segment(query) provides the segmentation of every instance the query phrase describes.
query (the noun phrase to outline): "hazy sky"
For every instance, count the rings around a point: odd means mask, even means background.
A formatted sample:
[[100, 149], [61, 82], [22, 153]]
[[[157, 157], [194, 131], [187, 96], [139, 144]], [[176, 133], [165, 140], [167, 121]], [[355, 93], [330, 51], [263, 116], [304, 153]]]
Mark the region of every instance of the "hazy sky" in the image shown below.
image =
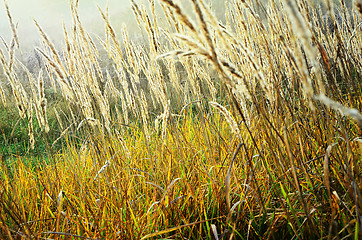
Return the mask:
[[[62, 25], [63, 19], [69, 29], [71, 25], [71, 17], [69, 4], [69, 0], [8, 0], [9, 6], [14, 22], [18, 24], [18, 33], [22, 47], [26, 49], [38, 44], [40, 39], [38, 32], [33, 23], [32, 18], [35, 18], [48, 35], [55, 41], [58, 39], [62, 39], [63, 34]], [[108, 0], [80, 0], [80, 16], [83, 23], [87, 30], [91, 33], [102, 34], [104, 25], [96, 6], [99, 5], [104, 11], [107, 1]], [[129, 22], [133, 20], [130, 8], [130, 0], [109, 0], [111, 19], [113, 23], [119, 25], [124, 22], [129, 26]], [[8, 43], [11, 38], [11, 33], [3, 1], [0, 0], [0, 34]]]
[[[68, 29], [70, 29], [72, 21], [69, 4], [69, 0], [8, 0], [9, 7], [15, 24], [18, 24], [18, 34], [20, 41], [21, 49], [26, 52], [39, 45], [41, 38], [33, 22], [32, 18], [36, 19], [45, 32], [49, 35], [52, 41], [59, 44], [63, 38], [63, 31], [62, 24], [64, 20]], [[97, 9], [97, 4], [102, 10], [106, 10], [107, 0], [79, 0], [79, 14], [84, 27], [92, 35], [96, 34], [103, 36], [104, 32], [104, 23]], [[138, 34], [138, 26], [131, 10], [131, 0], [108, 0], [110, 8], [111, 22], [116, 31], [121, 29], [122, 23], [125, 23], [129, 32], [131, 38], [134, 33]], [[9, 43], [12, 35], [5, 9], [3, 0], [0, 0], [0, 35]], [[214, 8], [223, 13], [225, 0], [206, 0], [206, 2], [211, 1], [215, 3]], [[187, 12], [192, 9], [187, 7], [191, 1], [180, 0], [178, 1]], [[144, 3], [149, 6], [148, 0], [135, 0], [139, 4]], [[0, 41], [0, 48], [4, 47]]]

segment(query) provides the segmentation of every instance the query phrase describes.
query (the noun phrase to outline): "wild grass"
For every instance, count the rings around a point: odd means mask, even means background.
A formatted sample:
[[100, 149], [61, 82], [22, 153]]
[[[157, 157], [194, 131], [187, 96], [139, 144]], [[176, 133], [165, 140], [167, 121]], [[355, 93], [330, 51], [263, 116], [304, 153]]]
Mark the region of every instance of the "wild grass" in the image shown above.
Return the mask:
[[[37, 149], [43, 140], [48, 161], [37, 161], [34, 155], [19, 154], [10, 158], [1, 157], [0, 184], [0, 235], [2, 239], [274, 239], [360, 239], [362, 223], [361, 135], [362, 119], [361, 113], [361, 25], [362, 3], [357, 1], [351, 10], [342, 1], [338, 4], [325, 0], [321, 6], [312, 1], [226, 1], [225, 23], [218, 20], [205, 0], [191, 0], [193, 13], [187, 13], [179, 2], [169, 0], [151, 1], [145, 5], [132, 0], [132, 8], [140, 29], [148, 35], [146, 43], [134, 42], [124, 25], [120, 33], [114, 31], [107, 9], [98, 11], [105, 24], [105, 36], [94, 38], [85, 29], [78, 14], [79, 1], [70, 2], [74, 26], [64, 28], [64, 46], [59, 50], [35, 20], [43, 46], [35, 48], [45, 66], [34, 74], [18, 60], [16, 52], [22, 53], [13, 18], [7, 9], [14, 39], [0, 51], [0, 62], [12, 92], [2, 94], [4, 108], [16, 106], [20, 121], [25, 124], [27, 133], [26, 149]], [[60, 102], [48, 101], [50, 85], [55, 94], [59, 94]], [[8, 140], [8, 129], [2, 134]]]

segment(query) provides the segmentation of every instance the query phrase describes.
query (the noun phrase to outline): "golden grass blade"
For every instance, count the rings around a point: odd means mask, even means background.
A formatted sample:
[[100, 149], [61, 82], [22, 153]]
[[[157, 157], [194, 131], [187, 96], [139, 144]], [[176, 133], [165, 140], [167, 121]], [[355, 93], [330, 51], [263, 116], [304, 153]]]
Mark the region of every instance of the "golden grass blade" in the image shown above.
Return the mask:
[[141, 240], [150, 238], [154, 237], [171, 232], [187, 227], [188, 227], [199, 224], [218, 219], [225, 217], [223, 216], [219, 217], [218, 217], [206, 220], [196, 222], [188, 224], [186, 224], [171, 228], [164, 230], [149, 234], [141, 238]]

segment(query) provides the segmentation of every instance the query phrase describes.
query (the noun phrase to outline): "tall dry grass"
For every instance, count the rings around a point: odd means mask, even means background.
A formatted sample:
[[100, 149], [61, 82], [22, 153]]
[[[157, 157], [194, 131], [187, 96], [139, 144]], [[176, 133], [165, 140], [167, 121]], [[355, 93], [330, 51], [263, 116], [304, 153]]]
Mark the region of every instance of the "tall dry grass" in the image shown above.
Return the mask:
[[[18, 61], [15, 52], [20, 50], [13, 19], [7, 10], [14, 37], [0, 52], [0, 62], [13, 91], [10, 97], [1, 91], [4, 105], [11, 101], [16, 103], [20, 116], [29, 126], [29, 147], [36, 147], [33, 124], [37, 121], [44, 135], [50, 130], [44, 78], [62, 95], [65, 109], [52, 109], [62, 131], [48, 144], [53, 162], [34, 166], [27, 163], [33, 159], [19, 156], [10, 164], [4, 161], [1, 166], [0, 191], [0, 234], [3, 239], [63, 238], [108, 239], [142, 239], [158, 237], [177, 239], [261, 239], [293, 238], [360, 239], [361, 235], [361, 129], [362, 125], [361, 106], [361, 3], [357, 1], [353, 9], [348, 9], [343, 0], [338, 5], [326, 0], [321, 7], [310, 1], [226, 1], [225, 23], [219, 21], [205, 1], [192, 0], [193, 14], [185, 13], [181, 4], [171, 0], [151, 1], [147, 6], [132, 0], [132, 6], [139, 28], [147, 34], [146, 44], [132, 41], [125, 25], [119, 34], [112, 27], [107, 8], [99, 11], [105, 25], [105, 36], [94, 39], [85, 29], [78, 14], [79, 1], [69, 3], [74, 22], [71, 28], [64, 27], [64, 46], [58, 50], [36, 21], [42, 43], [36, 50], [42, 57], [44, 71], [34, 74]], [[52, 146], [62, 139], [66, 143], [61, 151], [54, 153]], [[28, 83], [17, 74], [21, 68], [26, 72]], [[65, 120], [59, 114], [64, 112], [69, 114]]]

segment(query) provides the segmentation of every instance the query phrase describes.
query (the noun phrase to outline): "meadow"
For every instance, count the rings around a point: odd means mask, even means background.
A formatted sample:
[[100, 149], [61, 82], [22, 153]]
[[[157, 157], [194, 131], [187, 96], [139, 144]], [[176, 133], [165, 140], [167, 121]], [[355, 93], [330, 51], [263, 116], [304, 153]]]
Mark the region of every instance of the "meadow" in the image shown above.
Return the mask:
[[125, 24], [117, 32], [111, 22], [108, 8], [99, 8], [99, 16], [104, 20], [104, 36], [95, 36], [88, 33], [78, 13], [80, 1], [70, 1], [73, 24], [65, 27], [61, 46], [56, 46], [35, 19], [41, 45], [35, 47], [30, 63], [22, 60], [21, 40], [17, 34], [16, 16], [11, 16], [11, 5], [4, 1], [13, 37], [9, 43], [2, 39], [0, 50], [0, 132], [0, 239], [287, 239], [362, 239], [362, 157], [362, 87], [362, 1], [354, 1], [353, 6], [347, 6], [345, 1], [281, 1], [225, 0], [225, 12], [220, 20], [215, 14], [214, 1], [190, 0], [186, 8], [183, 1], [166, 0], [139, 2], [131, 0], [133, 13], [143, 37], [138, 39], [131, 37]]

